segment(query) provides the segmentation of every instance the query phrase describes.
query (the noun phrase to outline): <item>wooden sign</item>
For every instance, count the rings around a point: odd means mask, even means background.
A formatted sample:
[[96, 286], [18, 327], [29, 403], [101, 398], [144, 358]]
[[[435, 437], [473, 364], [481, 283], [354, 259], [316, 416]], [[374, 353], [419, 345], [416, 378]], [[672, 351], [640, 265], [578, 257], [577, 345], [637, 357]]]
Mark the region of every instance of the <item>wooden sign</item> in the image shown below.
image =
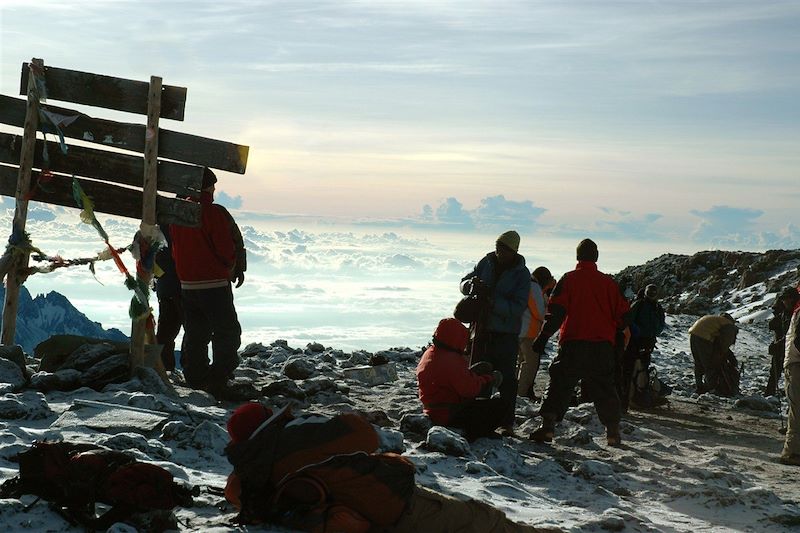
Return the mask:
[[[142, 193], [138, 190], [116, 186], [99, 181], [77, 179], [86, 194], [93, 199], [95, 212], [103, 213], [132, 218], [140, 218], [143, 206]], [[157, 196], [157, 223], [162, 224], [174, 224], [197, 227], [201, 208], [196, 202]], [[72, 176], [56, 175], [53, 179], [40, 187], [36, 187], [30, 200], [67, 207], [76, 207], [72, 192]], [[0, 195], [14, 196], [18, 171], [16, 167], [0, 165]], [[31, 174], [33, 184], [40, 180], [40, 172], [33, 170]]]
[[[241, 174], [245, 172], [249, 148], [241, 145], [159, 128], [159, 157], [171, 159]], [[145, 125], [124, 123], [90, 117], [77, 111], [47, 104], [48, 111], [56, 117], [75, 118], [70, 124], [60, 127], [65, 137], [141, 153], [144, 152]], [[0, 123], [23, 128], [26, 112], [26, 101], [0, 94]], [[55, 133], [55, 129], [50, 126], [42, 125], [48, 127], [50, 133]]]
[[[141, 219], [140, 234], [145, 243], [154, 242], [155, 224], [199, 225], [200, 204], [159, 196], [158, 191], [185, 195], [199, 192], [205, 167], [244, 174], [250, 148], [242, 145], [159, 128], [159, 119], [183, 120], [187, 89], [163, 84], [160, 77], [152, 76], [149, 83], [47, 66], [38, 58], [22, 65], [20, 92], [26, 100], [0, 94], [0, 123], [24, 128], [23, 136], [0, 133], [0, 194], [16, 197], [16, 205], [12, 234], [24, 235], [29, 200], [74, 207], [71, 175], [76, 177], [84, 191], [94, 201], [94, 211]], [[5, 345], [14, 341], [19, 289], [28, 263], [28, 253], [12, 256], [15, 263], [8, 273], [3, 325], [0, 339]], [[44, 98], [146, 115], [146, 124], [131, 124], [96, 118], [74, 110], [43, 103]], [[155, 343], [144, 301], [145, 312], [133, 318], [131, 338], [131, 367], [144, 364], [145, 343]], [[137, 269], [138, 284], [149, 285], [152, 274], [142, 262]], [[65, 152], [60, 143], [37, 139], [37, 131], [64, 137]], [[100, 150], [66, 143], [66, 139], [76, 139], [106, 147]], [[166, 378], [160, 358], [156, 356], [152, 364]], [[142, 156], [124, 153], [120, 150], [139, 152]]]
[[[147, 114], [149, 83], [52, 67], [44, 65], [44, 76], [46, 80], [47, 99], [63, 101], [140, 114]], [[160, 99], [161, 103], [160, 114], [161, 118], [183, 121], [187, 88], [162, 85]], [[29, 71], [29, 63], [22, 63], [20, 95], [27, 95]]]
[[[144, 170], [144, 159], [139, 156], [106, 150], [100, 150], [74, 145], [69, 146], [67, 154], [63, 154], [58, 143], [51, 141], [47, 142], [48, 164], [43, 159], [45, 140], [36, 140], [33, 167], [40, 169], [48, 168], [55, 172], [80, 176], [132, 186], [142, 187], [142, 178]], [[181, 195], [189, 195], [200, 190], [204, 167], [163, 160], [158, 162], [158, 190]], [[15, 164], [19, 162], [22, 143], [22, 136], [0, 133], [0, 163]]]

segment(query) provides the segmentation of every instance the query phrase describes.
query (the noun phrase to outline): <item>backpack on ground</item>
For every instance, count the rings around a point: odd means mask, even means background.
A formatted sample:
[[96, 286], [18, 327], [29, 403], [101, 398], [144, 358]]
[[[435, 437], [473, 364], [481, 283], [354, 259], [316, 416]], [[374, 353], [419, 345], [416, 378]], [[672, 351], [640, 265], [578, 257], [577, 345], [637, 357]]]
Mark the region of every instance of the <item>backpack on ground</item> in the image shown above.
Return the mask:
[[226, 451], [239, 485], [237, 498], [240, 505], [239, 522], [244, 523], [271, 522], [302, 530], [315, 532], [338, 531], [346, 533], [360, 533], [375, 525], [388, 525], [396, 521], [405, 508], [414, 486], [414, 465], [405, 458], [392, 454], [375, 454], [380, 441], [372, 425], [359, 415], [347, 413], [330, 418], [320, 417], [293, 418], [286, 410], [277, 412], [248, 439], [229, 445]]
[[[124, 521], [135, 513], [144, 513], [156, 510], [170, 510], [177, 506], [190, 506], [192, 502], [193, 488], [176, 483], [171, 473], [160, 466], [138, 462], [129, 454], [90, 444], [45, 441], [33, 443], [32, 448], [15, 456], [19, 466], [19, 475], [3, 483], [0, 489], [0, 498], [18, 498], [24, 494], [31, 494], [50, 502], [53, 508], [72, 523], [78, 523], [89, 529], [105, 529], [115, 522]], [[100, 516], [95, 515], [95, 506], [98, 502], [112, 507]]]
[[641, 358], [634, 362], [633, 375], [629, 391], [629, 406], [641, 408], [652, 408], [664, 405], [669, 402], [665, 396], [671, 393], [672, 389], [658, 378], [655, 369], [644, 368]]
[[723, 360], [719, 370], [719, 378], [716, 386], [712, 392], [720, 396], [731, 397], [738, 395], [740, 392], [740, 386], [741, 372], [738, 367], [738, 363], [732, 351], [728, 350]]

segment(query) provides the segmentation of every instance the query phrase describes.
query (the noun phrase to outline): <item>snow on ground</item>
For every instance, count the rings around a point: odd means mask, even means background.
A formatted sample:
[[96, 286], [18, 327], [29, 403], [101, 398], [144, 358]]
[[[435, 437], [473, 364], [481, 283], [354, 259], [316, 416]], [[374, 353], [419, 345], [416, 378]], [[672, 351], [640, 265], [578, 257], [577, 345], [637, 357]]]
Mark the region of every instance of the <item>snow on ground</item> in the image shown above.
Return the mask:
[[[745, 369], [741, 399], [728, 399], [695, 394], [687, 330], [696, 317], [673, 315], [652, 359], [661, 379], [676, 387], [669, 406], [648, 412], [632, 411], [623, 418], [623, 447], [609, 448], [592, 405], [573, 406], [559, 427], [553, 445], [538, 445], [525, 438], [538, 424], [538, 405], [520, 398], [517, 411], [518, 438], [481, 439], [469, 445], [454, 432], [420, 425], [414, 370], [420, 352], [405, 348], [380, 352], [397, 365], [398, 381], [372, 387], [344, 378], [343, 369], [366, 363], [371, 354], [316, 347], [293, 349], [283, 342], [246, 347], [237, 378], [251, 380], [268, 394], [264, 401], [277, 405], [293, 402], [295, 412], [330, 414], [357, 409], [380, 427], [387, 448], [405, 452], [418, 467], [417, 482], [446, 493], [481, 499], [500, 508], [516, 521], [574, 531], [797, 531], [800, 526], [800, 469], [776, 463], [781, 447], [779, 399], [761, 397], [769, 367], [766, 351], [769, 336], [764, 323], [744, 324], [734, 351]], [[176, 511], [183, 531], [231, 531], [234, 512], [219, 493], [230, 469], [222, 451], [226, 443], [225, 420], [236, 404], [215, 404], [209, 396], [178, 387], [179, 396], [170, 397], [145, 374], [124, 384], [108, 386], [101, 393], [84, 388], [70, 393], [23, 390], [0, 397], [0, 478], [7, 479], [18, 471], [10, 458], [39, 438], [79, 440], [130, 451], [140, 458], [166, 467], [179, 478], [202, 488], [195, 507]], [[8, 531], [77, 531], [42, 502], [24, 510], [34, 499], [29, 496], [21, 500], [0, 500], [0, 527]], [[104, 430], [85, 427], [69, 406], [104, 402], [130, 409], [130, 417], [114, 414], [115, 429]], [[147, 432], [135, 417], [152, 412], [162, 413], [169, 421]], [[543, 369], [536, 382], [540, 393], [546, 385], [547, 376]], [[291, 369], [309, 377], [291, 380], [283, 374]], [[132, 531], [129, 526], [115, 525], [113, 531]], [[247, 528], [251, 531], [271, 531], [267, 528]]]

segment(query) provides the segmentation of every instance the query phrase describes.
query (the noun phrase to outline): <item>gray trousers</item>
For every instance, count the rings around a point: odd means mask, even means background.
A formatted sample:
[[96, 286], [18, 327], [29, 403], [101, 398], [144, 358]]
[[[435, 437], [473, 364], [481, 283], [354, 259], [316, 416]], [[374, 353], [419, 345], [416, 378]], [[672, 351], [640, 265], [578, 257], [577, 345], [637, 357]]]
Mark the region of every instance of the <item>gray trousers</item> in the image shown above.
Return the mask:
[[793, 455], [800, 456], [800, 363], [793, 363], [784, 369], [785, 377], [785, 390], [789, 405], [787, 421], [787, 431], [782, 456], [787, 458]]

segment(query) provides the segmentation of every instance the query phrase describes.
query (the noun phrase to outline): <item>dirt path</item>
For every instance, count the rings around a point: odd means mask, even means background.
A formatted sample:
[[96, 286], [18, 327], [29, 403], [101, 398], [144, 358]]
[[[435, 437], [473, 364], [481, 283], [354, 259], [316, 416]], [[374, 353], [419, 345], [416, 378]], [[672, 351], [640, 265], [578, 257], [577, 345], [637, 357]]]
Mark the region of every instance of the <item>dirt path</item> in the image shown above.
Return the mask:
[[734, 461], [741, 464], [758, 483], [774, 492], [782, 498], [800, 503], [800, 468], [781, 464], [777, 461], [783, 445], [784, 437], [779, 431], [781, 420], [768, 418], [725, 406], [705, 405], [674, 397], [668, 408], [646, 411], [631, 411], [625, 417], [630, 423], [668, 435], [678, 442], [692, 441], [700, 446], [723, 451]]

